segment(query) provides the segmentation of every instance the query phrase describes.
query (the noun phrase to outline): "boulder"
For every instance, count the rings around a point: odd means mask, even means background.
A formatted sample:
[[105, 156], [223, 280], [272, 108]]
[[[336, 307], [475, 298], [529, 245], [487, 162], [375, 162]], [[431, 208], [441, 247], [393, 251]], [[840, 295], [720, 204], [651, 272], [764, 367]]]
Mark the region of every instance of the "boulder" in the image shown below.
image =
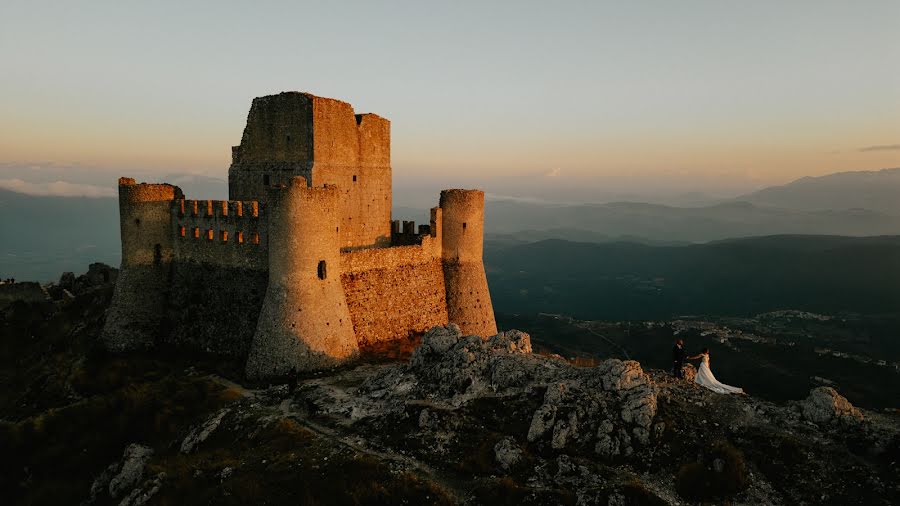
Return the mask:
[[495, 459], [502, 469], [507, 471], [513, 468], [523, 460], [523, 452], [519, 446], [512, 437], [505, 437], [494, 446]]
[[136, 444], [131, 444], [125, 450], [121, 461], [118, 466], [118, 472], [110, 479], [108, 490], [110, 497], [117, 498], [130, 491], [141, 482], [146, 464], [153, 455], [153, 450], [148, 447]]
[[802, 414], [805, 419], [816, 424], [822, 424], [839, 421], [849, 423], [855, 423], [863, 420], [863, 414], [832, 387], [823, 386], [812, 389], [808, 397], [800, 403]]

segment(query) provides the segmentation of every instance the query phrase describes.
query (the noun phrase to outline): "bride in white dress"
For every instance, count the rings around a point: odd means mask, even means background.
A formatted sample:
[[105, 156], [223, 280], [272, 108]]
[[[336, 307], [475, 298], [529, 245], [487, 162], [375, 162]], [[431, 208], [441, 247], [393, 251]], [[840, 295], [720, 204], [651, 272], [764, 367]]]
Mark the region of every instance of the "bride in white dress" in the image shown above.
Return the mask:
[[743, 388], [729, 386], [718, 381], [713, 374], [709, 365], [709, 349], [705, 347], [700, 354], [687, 358], [690, 360], [700, 358], [701, 362], [695, 378], [695, 383], [708, 389], [720, 394], [744, 394]]

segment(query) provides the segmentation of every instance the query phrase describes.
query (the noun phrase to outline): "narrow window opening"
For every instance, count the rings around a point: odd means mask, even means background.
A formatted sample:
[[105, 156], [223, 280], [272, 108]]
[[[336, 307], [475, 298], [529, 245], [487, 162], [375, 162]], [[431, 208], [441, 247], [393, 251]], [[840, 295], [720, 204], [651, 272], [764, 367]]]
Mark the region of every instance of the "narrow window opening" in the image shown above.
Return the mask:
[[287, 135], [286, 137], [286, 141], [289, 145], [290, 144], [292, 139], [291, 140], [291, 135]]
[[207, 239], [211, 241], [212, 240], [214, 239], [214, 233], [213, 229], [207, 229], [206, 235]]
[[327, 272], [326, 263], [324, 260], [320, 260], [318, 264], [318, 278], [324, 280], [327, 276]]
[[253, 244], [259, 244], [260, 242], [259, 232], [254, 232], [253, 235]]
[[238, 244], [243, 244], [244, 242], [244, 236], [242, 231], [239, 231], [238, 233], [237, 231], [237, 235], [236, 239]]
[[228, 232], [225, 230], [221, 230], [220, 233], [220, 240], [223, 242], [227, 242], [228, 238]]
[[467, 224], [465, 221], [462, 225], [464, 230], [467, 228]]
[[265, 186], [269, 186], [270, 184], [270, 176], [269, 174], [265, 174], [263, 177], [263, 183]]
[[354, 183], [355, 182], [357, 181], [357, 175], [353, 175], [352, 179]]
[[186, 235], [186, 229], [184, 226], [180, 226], [179, 229], [179, 233], [180, 237], [184, 238]]
[[154, 247], [154, 256], [153, 261], [154, 265], [159, 265], [161, 261], [161, 245], [157, 243]]
[[140, 226], [141, 220], [138, 218], [137, 217], [134, 221], [134, 222], [136, 226]]
[[200, 236], [200, 231], [199, 227], [194, 227], [193, 230], [193, 237], [195, 238], [199, 238]]

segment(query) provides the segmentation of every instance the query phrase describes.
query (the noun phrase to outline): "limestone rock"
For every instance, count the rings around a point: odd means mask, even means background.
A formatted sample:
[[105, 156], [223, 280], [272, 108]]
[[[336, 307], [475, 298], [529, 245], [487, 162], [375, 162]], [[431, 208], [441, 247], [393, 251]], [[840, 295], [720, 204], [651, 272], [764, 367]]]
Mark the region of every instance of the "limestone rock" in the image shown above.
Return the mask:
[[142, 480], [145, 466], [153, 454], [153, 450], [148, 447], [136, 444], [131, 444], [125, 450], [117, 472], [110, 480], [108, 489], [109, 495], [113, 498], [117, 498], [133, 488]]
[[804, 418], [814, 423], [821, 424], [837, 421], [853, 423], [863, 420], [863, 414], [832, 387], [823, 386], [812, 389], [809, 396], [799, 404]]
[[70, 291], [74, 290], [75, 282], [76, 278], [73, 272], [64, 272], [61, 276], [58, 285], [59, 287]]
[[506, 437], [501, 440], [494, 446], [495, 458], [498, 464], [505, 470], [509, 470], [513, 468], [523, 460], [523, 453], [521, 449], [512, 437]]
[[181, 444], [180, 451], [185, 454], [189, 453], [199, 444], [206, 440], [218, 427], [224, 417], [228, 414], [230, 410], [226, 408], [221, 410], [201, 424], [193, 429], [185, 438]]
[[637, 362], [610, 359], [593, 368], [573, 369], [570, 378], [551, 384], [546, 391], [543, 403], [534, 414], [528, 433], [528, 440], [532, 442], [548, 441], [553, 449], [560, 450], [568, 447], [592, 445], [597, 453], [605, 457], [633, 454], [633, 444], [647, 444], [650, 439], [650, 429], [656, 413], [657, 401], [654, 386]]
[[533, 356], [529, 335], [519, 331], [502, 332], [487, 339], [476, 336], [464, 336], [456, 324], [434, 327], [423, 337], [421, 345], [413, 352], [407, 371], [417, 377], [417, 389], [423, 396], [444, 399], [457, 406], [473, 398], [488, 392], [494, 393], [524, 387], [536, 382], [546, 381], [568, 366], [562, 361]]
[[140, 486], [136, 488], [126, 497], [119, 503], [119, 506], [141, 506], [147, 503], [160, 489], [163, 481], [166, 477], [166, 473], [159, 473], [153, 478], [146, 481]]

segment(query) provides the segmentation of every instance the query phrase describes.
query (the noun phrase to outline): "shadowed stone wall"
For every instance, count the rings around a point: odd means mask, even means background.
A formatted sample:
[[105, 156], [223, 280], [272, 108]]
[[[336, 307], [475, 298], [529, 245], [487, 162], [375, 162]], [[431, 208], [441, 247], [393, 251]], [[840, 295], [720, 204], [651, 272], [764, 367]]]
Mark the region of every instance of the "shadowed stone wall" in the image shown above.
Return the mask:
[[119, 178], [120, 221], [122, 242], [122, 259], [121, 268], [101, 336], [108, 349], [115, 351], [131, 351], [151, 348], [159, 338], [172, 274], [171, 265], [174, 255], [171, 210], [174, 199], [183, 197], [180, 188], [166, 184], [137, 184], [133, 178]]
[[255, 332], [268, 281], [268, 271], [187, 261], [176, 261], [173, 266], [173, 280], [167, 305], [167, 331], [163, 333], [165, 342], [175, 346], [212, 353], [246, 358]]

